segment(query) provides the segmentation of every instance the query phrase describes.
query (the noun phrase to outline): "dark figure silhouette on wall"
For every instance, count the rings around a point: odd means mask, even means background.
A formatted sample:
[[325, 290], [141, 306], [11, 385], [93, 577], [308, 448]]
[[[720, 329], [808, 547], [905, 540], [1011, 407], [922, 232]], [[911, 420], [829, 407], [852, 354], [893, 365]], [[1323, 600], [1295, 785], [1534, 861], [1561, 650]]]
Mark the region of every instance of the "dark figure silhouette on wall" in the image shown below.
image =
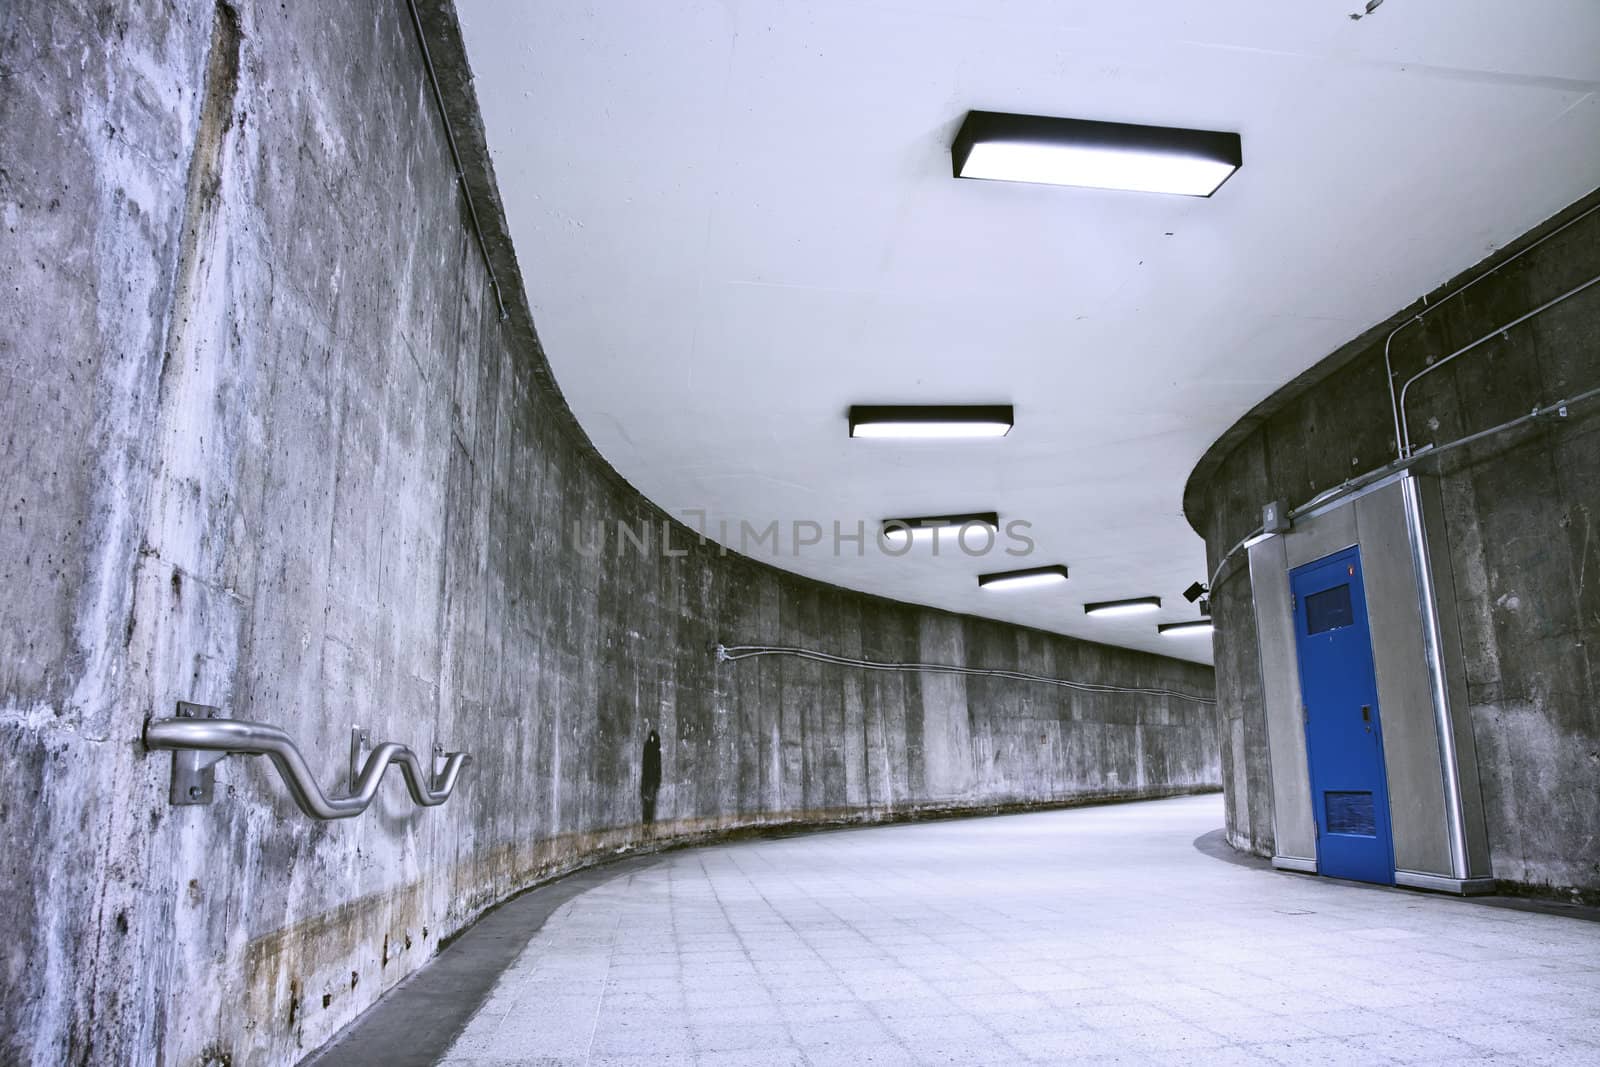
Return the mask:
[[643, 823], [648, 826], [654, 823], [657, 796], [661, 779], [661, 749], [659, 735], [653, 729], [649, 734], [644, 746], [640, 790]]

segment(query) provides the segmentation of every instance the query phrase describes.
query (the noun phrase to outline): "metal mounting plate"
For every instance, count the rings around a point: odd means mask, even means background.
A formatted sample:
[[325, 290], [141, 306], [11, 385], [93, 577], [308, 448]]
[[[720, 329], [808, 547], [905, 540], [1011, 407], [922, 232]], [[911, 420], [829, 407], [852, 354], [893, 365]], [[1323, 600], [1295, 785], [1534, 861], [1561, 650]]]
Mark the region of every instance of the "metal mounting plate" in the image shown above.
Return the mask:
[[[228, 755], [224, 752], [189, 750], [174, 750], [169, 801], [175, 806], [206, 805], [214, 799], [215, 765]], [[181, 701], [176, 706], [176, 715], [180, 718], [224, 718], [220, 708]]]
[[371, 740], [369, 731], [361, 727], [352, 727], [348, 787], [351, 796], [357, 792], [360, 775], [365, 766], [366, 754], [371, 748]]

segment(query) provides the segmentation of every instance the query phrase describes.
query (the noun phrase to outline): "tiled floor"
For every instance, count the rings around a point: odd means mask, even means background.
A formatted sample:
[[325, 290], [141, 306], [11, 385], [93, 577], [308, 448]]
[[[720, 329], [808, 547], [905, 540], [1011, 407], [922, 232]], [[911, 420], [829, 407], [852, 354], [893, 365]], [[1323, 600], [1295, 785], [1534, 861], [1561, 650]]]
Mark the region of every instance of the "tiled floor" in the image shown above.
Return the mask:
[[857, 830], [680, 852], [577, 897], [554, 913], [451, 1049], [446, 1064], [830, 1065], [839, 1064], [1187, 1063], [1374, 1064], [1389, 1062], [1600, 1064], [1600, 924], [1236, 866], [1197, 852], [1190, 842], [1223, 820], [1218, 796], [1016, 816]]

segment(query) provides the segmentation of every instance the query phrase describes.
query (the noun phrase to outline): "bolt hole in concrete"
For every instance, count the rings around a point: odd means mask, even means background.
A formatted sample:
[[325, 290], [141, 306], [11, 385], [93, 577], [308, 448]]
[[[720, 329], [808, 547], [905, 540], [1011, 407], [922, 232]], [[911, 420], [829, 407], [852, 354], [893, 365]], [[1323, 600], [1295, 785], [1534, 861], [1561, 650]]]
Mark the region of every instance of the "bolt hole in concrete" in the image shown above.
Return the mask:
[[440, 1062], [456, 1067], [510, 1064], [886, 1064], [1163, 1063], [1600, 1062], [1600, 923], [1272, 871], [1255, 862], [1223, 863], [1197, 846], [1223, 821], [1222, 798], [1210, 795], [1052, 812], [849, 830], [672, 852], [586, 873], [491, 984], [455, 1036], [425, 1060], [379, 1059], [383, 1003], [321, 1063]]

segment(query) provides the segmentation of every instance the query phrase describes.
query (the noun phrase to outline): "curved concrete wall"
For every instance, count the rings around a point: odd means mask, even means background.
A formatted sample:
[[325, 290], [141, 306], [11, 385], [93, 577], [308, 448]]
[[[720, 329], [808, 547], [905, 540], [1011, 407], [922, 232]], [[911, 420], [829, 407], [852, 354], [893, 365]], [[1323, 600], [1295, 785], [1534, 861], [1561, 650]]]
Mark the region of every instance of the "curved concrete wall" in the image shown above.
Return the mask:
[[[700, 545], [626, 485], [591, 450], [547, 377], [505, 240], [449, 7], [423, 7], [511, 316], [502, 322], [403, 3], [225, 5], [188, 3], [17, 5], [0, 18], [0, 209], [7, 234], [0, 279], [12, 312], [0, 327], [5, 383], [0, 632], [0, 1062], [284, 1064], [312, 1051], [484, 909], [533, 882], [621, 849], [748, 827], [1192, 791], [1219, 784], [1212, 709], [1188, 699], [1086, 694], [1015, 680], [863, 672], [790, 659], [716, 664], [716, 641], [796, 645], [884, 660], [935, 660], [1211, 695], [1210, 669], [830, 589]], [[169, 756], [143, 752], [141, 724], [184, 699], [287, 728], [328, 787], [341, 779], [352, 725], [424, 750], [436, 740], [476, 758], [449, 804], [418, 812], [395, 781], [362, 818], [318, 825], [295, 811], [265, 760], [227, 760], [212, 806], [168, 806]], [[677, 555], [578, 551], [570, 527], [619, 522], [669, 530]], [[662, 787], [656, 827], [641, 826], [640, 763], [648, 729], [662, 735]]]
[[[1439, 454], [1418, 468], [1440, 476], [1456, 627], [1459, 631], [1494, 875], [1509, 885], [1600, 897], [1600, 791], [1594, 789], [1600, 758], [1600, 453], [1600, 399], [1555, 417]], [[1495, 337], [1496, 328], [1600, 275], [1600, 212], [1578, 219], [1600, 201], [1597, 193], [1340, 350], [1252, 411], [1212, 447], [1191, 476], [1185, 495], [1186, 514], [1207, 542], [1211, 566], [1261, 523], [1261, 506], [1276, 499], [1295, 505], [1396, 458], [1395, 434], [1384, 361], [1385, 340], [1398, 327], [1392, 354], [1397, 383], [1486, 334], [1492, 339], [1414, 386], [1406, 403], [1414, 445], [1442, 445], [1600, 385], [1600, 284]], [[1251, 576], [1240, 555], [1233, 559], [1213, 590], [1219, 719], [1229, 836], [1237, 848], [1272, 855], [1274, 815]], [[1442, 297], [1500, 263], [1507, 265], [1435, 310]]]

